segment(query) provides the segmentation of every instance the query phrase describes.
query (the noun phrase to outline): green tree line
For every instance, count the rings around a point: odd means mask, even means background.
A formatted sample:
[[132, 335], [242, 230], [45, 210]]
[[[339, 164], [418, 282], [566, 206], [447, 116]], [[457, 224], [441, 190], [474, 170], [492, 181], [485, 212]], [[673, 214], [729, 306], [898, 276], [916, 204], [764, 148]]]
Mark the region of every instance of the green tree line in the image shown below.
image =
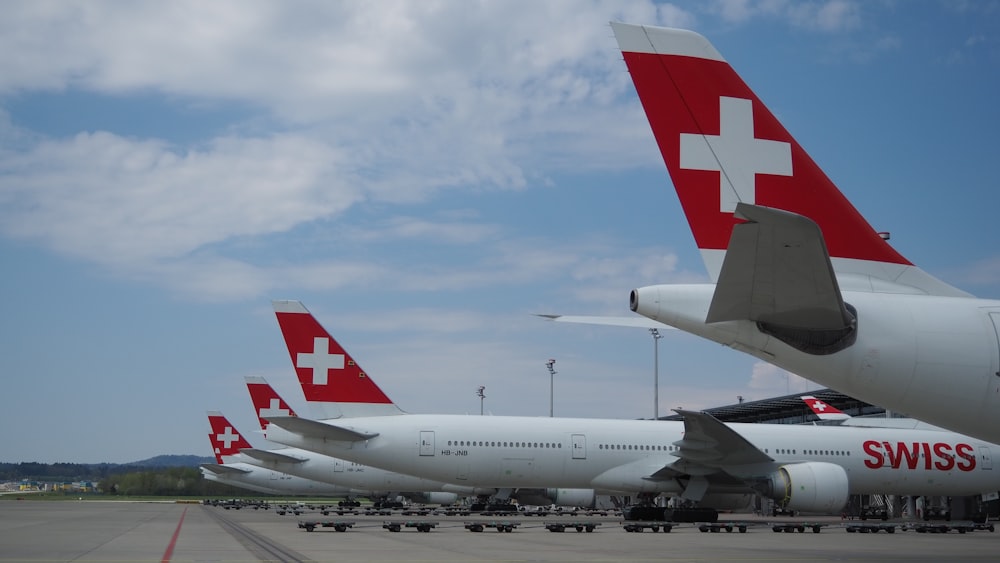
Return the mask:
[[124, 496], [191, 496], [198, 497], [239, 496], [248, 494], [246, 490], [203, 479], [200, 469], [187, 467], [174, 467], [159, 469], [138, 471], [109, 476], [99, 481], [98, 489], [105, 494]]
[[18, 481], [24, 479], [53, 482], [96, 481], [116, 473], [123, 473], [140, 469], [135, 466], [112, 464], [47, 463], [29, 462], [19, 463], [0, 463], [0, 481]]

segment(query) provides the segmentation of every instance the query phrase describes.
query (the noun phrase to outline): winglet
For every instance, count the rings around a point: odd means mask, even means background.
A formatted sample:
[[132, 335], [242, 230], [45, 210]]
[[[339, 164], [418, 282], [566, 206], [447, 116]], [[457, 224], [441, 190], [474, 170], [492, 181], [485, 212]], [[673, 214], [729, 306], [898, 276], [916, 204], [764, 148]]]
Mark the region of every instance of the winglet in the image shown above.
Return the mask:
[[294, 368], [307, 401], [323, 410], [325, 418], [402, 414], [401, 410], [391, 401], [343, 348], [299, 301], [273, 301], [274, 310]]

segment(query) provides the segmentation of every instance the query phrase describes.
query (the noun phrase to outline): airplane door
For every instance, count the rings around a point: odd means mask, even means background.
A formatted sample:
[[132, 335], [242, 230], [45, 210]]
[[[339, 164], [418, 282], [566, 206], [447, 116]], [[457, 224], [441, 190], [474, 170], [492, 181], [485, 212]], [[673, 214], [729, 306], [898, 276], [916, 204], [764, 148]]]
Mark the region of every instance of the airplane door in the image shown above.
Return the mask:
[[[995, 329], [995, 335], [997, 339], [998, 348], [1000, 348], [1000, 312], [994, 312], [990, 311], [989, 316]], [[995, 373], [1000, 377], [1000, 369]], [[994, 368], [1000, 367], [994, 362]], [[996, 362], [998, 358], [995, 356], [994, 361]]]
[[[987, 396], [994, 396], [1000, 392], [1000, 353], [995, 353], [991, 362], [991, 370], [995, 377], [989, 377], [989, 385], [987, 391]], [[997, 348], [995, 350], [1000, 351], [1000, 312], [990, 311], [989, 316], [995, 332]]]
[[585, 435], [581, 434], [572, 434], [572, 459], [586, 459], [586, 442]]
[[334, 463], [334, 469], [333, 469], [335, 473], [344, 471], [344, 462], [341, 460], [337, 459]]
[[992, 464], [991, 453], [989, 448], [981, 445], [980, 450], [980, 455], [981, 469], [986, 470], [992, 470]]
[[420, 443], [419, 450], [419, 456], [435, 456], [435, 440], [434, 431], [420, 431], [419, 436]]

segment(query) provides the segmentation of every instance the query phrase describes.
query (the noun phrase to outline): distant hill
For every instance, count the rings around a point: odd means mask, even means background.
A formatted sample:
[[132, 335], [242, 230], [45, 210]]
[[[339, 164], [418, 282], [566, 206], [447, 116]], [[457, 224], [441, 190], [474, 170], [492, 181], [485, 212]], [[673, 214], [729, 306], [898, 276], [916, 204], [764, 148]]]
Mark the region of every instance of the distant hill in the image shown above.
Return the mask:
[[143, 460], [128, 463], [123, 465], [150, 467], [196, 467], [203, 463], [214, 463], [215, 459], [210, 456], [180, 455], [161, 455]]

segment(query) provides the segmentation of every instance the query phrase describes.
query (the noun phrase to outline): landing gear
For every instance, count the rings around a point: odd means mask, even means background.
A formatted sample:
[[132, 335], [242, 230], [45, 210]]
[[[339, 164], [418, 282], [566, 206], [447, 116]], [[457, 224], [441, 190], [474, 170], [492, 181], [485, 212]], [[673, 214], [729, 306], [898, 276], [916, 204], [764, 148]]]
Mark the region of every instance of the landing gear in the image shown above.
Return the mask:
[[475, 502], [471, 504], [469, 508], [471, 512], [475, 512], [491, 514], [513, 514], [518, 512], [518, 508], [507, 495], [500, 495], [496, 496], [479, 496]]
[[665, 520], [673, 522], [702, 522], [713, 523], [718, 521], [718, 510], [707, 507], [688, 507], [686, 508], [680, 508], [668, 509], [665, 515]]
[[623, 519], [629, 521], [655, 521], [678, 522], [700, 522], [713, 523], [718, 521], [718, 512], [715, 508], [697, 506], [665, 507], [656, 506], [653, 501], [656, 497], [640, 496], [640, 502], [634, 505], [630, 505], [623, 508]]

